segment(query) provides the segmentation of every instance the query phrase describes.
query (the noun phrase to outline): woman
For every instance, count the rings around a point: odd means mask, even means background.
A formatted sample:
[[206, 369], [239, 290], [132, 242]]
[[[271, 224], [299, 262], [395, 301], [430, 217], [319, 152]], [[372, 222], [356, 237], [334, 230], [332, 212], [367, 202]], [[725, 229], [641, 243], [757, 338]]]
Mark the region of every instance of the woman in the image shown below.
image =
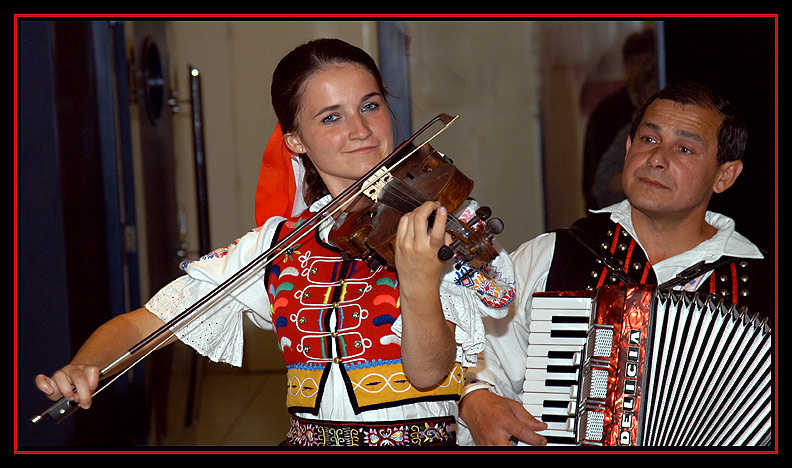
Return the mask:
[[[456, 284], [459, 274], [437, 258], [437, 250], [447, 242], [445, 207], [429, 201], [401, 218], [396, 238], [395, 273], [381, 267], [371, 271], [362, 260], [348, 258], [328, 242], [329, 223], [321, 223], [314, 232], [276, 256], [269, 266], [215, 305], [211, 312], [176, 332], [177, 337], [214, 361], [242, 364], [242, 316], [247, 314], [258, 326], [275, 331], [288, 369], [287, 405], [293, 417], [285, 445], [454, 445], [453, 425], [463, 381], [463, 366], [472, 365], [484, 342], [480, 313], [501, 317], [514, 292], [510, 285], [511, 264], [504, 253], [486, 268], [501, 280], [476, 291], [478, 270], [465, 278], [466, 288]], [[92, 389], [98, 385], [98, 369], [165, 323], [295, 229], [393, 151], [391, 118], [381, 77], [372, 59], [364, 51], [338, 40], [322, 38], [299, 47], [283, 58], [273, 74], [272, 101], [279, 123], [265, 151], [256, 202], [257, 227], [231, 245], [182, 266], [186, 273], [156, 294], [144, 307], [109, 321], [91, 336], [70, 363], [51, 377], [37, 375], [37, 386], [53, 400], [64, 396], [88, 408]]]

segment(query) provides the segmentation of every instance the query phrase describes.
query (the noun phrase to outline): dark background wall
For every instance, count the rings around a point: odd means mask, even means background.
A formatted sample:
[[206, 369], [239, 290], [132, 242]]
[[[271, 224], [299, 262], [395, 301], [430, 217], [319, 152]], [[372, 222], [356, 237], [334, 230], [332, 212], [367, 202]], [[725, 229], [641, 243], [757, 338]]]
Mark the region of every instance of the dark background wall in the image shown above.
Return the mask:
[[668, 82], [690, 79], [703, 82], [728, 99], [742, 112], [749, 129], [749, 135], [744, 161], [744, 169], [735, 186], [714, 198], [711, 204], [713, 210], [726, 214], [734, 219], [740, 232], [773, 255], [775, 250], [776, 227], [775, 223], [776, 203], [775, 187], [776, 164], [776, 31], [774, 18], [721, 19], [705, 18], [701, 19], [679, 19], [664, 22], [665, 63]]

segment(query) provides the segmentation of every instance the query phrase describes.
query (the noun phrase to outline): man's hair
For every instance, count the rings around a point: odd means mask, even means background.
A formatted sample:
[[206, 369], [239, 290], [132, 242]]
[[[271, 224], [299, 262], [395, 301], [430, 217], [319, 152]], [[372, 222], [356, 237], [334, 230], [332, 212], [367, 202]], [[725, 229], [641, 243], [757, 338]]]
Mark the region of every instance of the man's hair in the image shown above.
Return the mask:
[[718, 149], [717, 160], [719, 164], [742, 159], [747, 140], [747, 128], [737, 109], [728, 101], [704, 85], [696, 82], [681, 82], [667, 85], [666, 87], [648, 99], [638, 110], [634, 118], [630, 132], [630, 140], [634, 139], [636, 132], [647, 109], [655, 100], [662, 99], [672, 101], [682, 105], [693, 105], [714, 110], [720, 113], [723, 119], [717, 134]]

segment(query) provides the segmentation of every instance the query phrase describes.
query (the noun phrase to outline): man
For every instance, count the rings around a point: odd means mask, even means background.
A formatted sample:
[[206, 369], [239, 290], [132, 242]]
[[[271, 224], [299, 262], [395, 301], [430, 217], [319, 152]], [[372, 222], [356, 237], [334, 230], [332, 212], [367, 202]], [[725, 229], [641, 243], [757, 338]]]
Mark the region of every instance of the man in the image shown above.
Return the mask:
[[[548, 441], [538, 433], [547, 426], [532, 417], [521, 404], [532, 294], [539, 291], [568, 291], [590, 289], [621, 282], [668, 285], [678, 289], [703, 291], [723, 296], [727, 300], [772, 318], [772, 276], [761, 250], [734, 230], [734, 222], [725, 216], [706, 211], [710, 198], [732, 186], [743, 168], [742, 158], [747, 131], [730, 104], [700, 84], [669, 85], [648, 100], [637, 112], [626, 146], [625, 167], [621, 179], [628, 199], [576, 222], [573, 229], [544, 234], [524, 244], [512, 254], [519, 293], [508, 316], [504, 319], [487, 322], [488, 345], [478, 369], [470, 372], [468, 389], [461, 400], [460, 442], [482, 445], [505, 445], [516, 440], [533, 445], [543, 445]], [[624, 265], [614, 270], [604, 265]]]

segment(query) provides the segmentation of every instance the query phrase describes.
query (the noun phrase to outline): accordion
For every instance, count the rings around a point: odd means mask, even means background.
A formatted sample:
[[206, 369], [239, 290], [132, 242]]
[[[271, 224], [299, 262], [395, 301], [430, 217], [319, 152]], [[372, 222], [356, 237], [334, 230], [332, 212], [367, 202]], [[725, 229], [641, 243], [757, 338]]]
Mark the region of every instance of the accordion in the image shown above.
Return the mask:
[[543, 433], [550, 445], [687, 447], [718, 446], [764, 446], [772, 442], [773, 396], [772, 334], [767, 322], [709, 296], [678, 291], [660, 290], [652, 285], [602, 286], [593, 296], [589, 293], [540, 293], [533, 297], [523, 403], [530, 413], [549, 425]]

